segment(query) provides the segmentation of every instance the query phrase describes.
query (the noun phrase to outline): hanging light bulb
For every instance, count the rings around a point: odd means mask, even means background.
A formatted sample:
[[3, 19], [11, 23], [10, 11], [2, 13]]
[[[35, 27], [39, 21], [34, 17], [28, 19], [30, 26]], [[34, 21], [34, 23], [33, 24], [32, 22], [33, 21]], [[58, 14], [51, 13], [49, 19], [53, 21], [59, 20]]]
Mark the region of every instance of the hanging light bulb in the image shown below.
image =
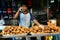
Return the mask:
[[49, 1], [52, 3], [54, 3], [54, 0]]

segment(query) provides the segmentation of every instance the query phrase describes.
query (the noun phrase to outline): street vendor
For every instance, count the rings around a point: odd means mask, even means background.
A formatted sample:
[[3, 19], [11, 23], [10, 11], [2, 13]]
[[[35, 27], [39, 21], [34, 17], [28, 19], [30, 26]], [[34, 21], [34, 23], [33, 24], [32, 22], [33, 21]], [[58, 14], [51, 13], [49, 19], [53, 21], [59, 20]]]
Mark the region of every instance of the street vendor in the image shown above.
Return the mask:
[[36, 24], [42, 28], [44, 27], [41, 27], [40, 23], [38, 22], [28, 10], [28, 8], [24, 3], [18, 10], [14, 16], [13, 18], [15, 19], [19, 17], [20, 21], [19, 19], [19, 26], [24, 26], [28, 28], [30, 27], [31, 21], [32, 21]]

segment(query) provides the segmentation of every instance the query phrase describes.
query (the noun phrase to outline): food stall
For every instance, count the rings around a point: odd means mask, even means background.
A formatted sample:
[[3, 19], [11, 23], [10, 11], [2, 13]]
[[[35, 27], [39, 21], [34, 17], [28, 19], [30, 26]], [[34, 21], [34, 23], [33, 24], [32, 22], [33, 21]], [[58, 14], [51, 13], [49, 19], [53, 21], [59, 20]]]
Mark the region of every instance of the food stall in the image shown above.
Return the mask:
[[[12, 38], [12, 40], [19, 39], [22, 37], [26, 38], [26, 40], [32, 40], [30, 39], [31, 37], [36, 37], [37, 38], [37, 40], [41, 40], [41, 38], [42, 36], [50, 36], [51, 38], [49, 39], [49, 37], [45, 37], [46, 40], [50, 39], [49, 40], [52, 40], [53, 39], [53, 37], [51, 37], [51, 36], [56, 36], [55, 40], [60, 40], [60, 39], [59, 39], [60, 37], [58, 39], [57, 36], [60, 36], [60, 27], [55, 25], [56, 24], [50, 23], [49, 21], [47, 26], [47, 21], [51, 19], [49, 19], [49, 16], [53, 16], [51, 14], [53, 10], [52, 10], [52, 7], [53, 9], [57, 8], [57, 5], [60, 5], [57, 3], [58, 2], [58, 0], [56, 1], [56, 0], [49, 0], [49, 1], [46, 0], [37, 0], [35, 1], [35, 0], [33, 0], [33, 4], [32, 4], [32, 1], [31, 0], [19, 0], [17, 1], [17, 0], [0, 0], [1, 7], [0, 7], [0, 13], [2, 16], [5, 22], [5, 25], [4, 26], [0, 26], [1, 32], [0, 32], [0, 38], [3, 38], [4, 39], [4, 38]], [[38, 20], [39, 23], [41, 23], [41, 24], [45, 24], [45, 25], [42, 25], [44, 27], [44, 29], [40, 28], [39, 26], [35, 25], [35, 26], [33, 25], [32, 27], [29, 28], [25, 28], [24, 26], [15, 26], [18, 25], [18, 22], [17, 22], [18, 20], [13, 19], [13, 17], [18, 9], [21, 6], [22, 2], [25, 2], [28, 3], [28, 6], [29, 6], [29, 12], [31, 7], [33, 10], [30, 10], [34, 12], [31, 12], [34, 15], [34, 17], [36, 17], [37, 20]], [[60, 17], [60, 15], [59, 14], [57, 15], [57, 12], [56, 14], [54, 17], [56, 16], [56, 17]], [[57, 25], [60, 25], [59, 23], [60, 23], [60, 20], [58, 20], [58, 22]], [[33, 8], [32, 8], [32, 5], [33, 5]], [[51, 4], [50, 1], [52, 2]], [[9, 27], [8, 25], [10, 25]], [[47, 8], [49, 8], [47, 9]], [[54, 11], [55, 12], [55, 10]], [[37, 14], [37, 13], [39, 13]], [[55, 1], [55, 2], [54, 1]], [[49, 3], [48, 2], [49, 2]], [[24, 3], [25, 4], [25, 3]], [[56, 3], [56, 4], [55, 3]], [[51, 10], [50, 9], [51, 9]], [[57, 16], [56, 15], [57, 15]], [[59, 16], [58, 16], [59, 15]], [[59, 19], [60, 19], [60, 18]], [[13, 26], [14, 25], [14, 26]], [[39, 38], [38, 38], [39, 37]]]
[[[33, 27], [27, 28], [23, 26], [5, 26], [5, 27], [0, 34], [0, 38], [12, 38], [12, 40], [15, 40], [15, 38], [25, 37], [27, 39], [25, 40], [30, 40], [30, 37], [35, 37], [48, 36], [59, 36], [60, 34], [60, 27], [57, 26], [52, 23], [48, 22], [48, 25], [43, 25], [45, 26], [44, 29], [43, 29], [36, 25], [34, 26], [35, 25], [31, 26]], [[38, 37], [37, 40], [39, 40]], [[52, 39], [53, 38], [49, 39], [52, 40]], [[46, 40], [48, 40], [47, 38]], [[59, 40], [59, 39], [58, 38], [58, 40]]]

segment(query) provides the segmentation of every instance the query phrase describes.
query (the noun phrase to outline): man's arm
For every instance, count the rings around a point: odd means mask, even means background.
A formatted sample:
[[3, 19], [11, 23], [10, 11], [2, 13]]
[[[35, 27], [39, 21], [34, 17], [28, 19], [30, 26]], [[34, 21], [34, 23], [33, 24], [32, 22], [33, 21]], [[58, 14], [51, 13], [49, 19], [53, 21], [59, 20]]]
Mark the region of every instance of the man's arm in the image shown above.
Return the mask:
[[14, 19], [18, 17], [19, 11], [19, 9], [14, 16], [13, 19], [14, 17]]
[[35, 19], [33, 19], [33, 22], [39, 26], [40, 26], [40, 23]]
[[14, 18], [14, 19], [18, 17], [20, 10], [21, 12], [22, 7], [20, 7], [16, 13], [13, 18]]
[[40, 24], [30, 12], [31, 19], [33, 22], [39, 26]]
[[35, 19], [33, 19], [33, 22], [43, 29], [45, 28]]
[[34, 18], [34, 17], [30, 12], [31, 18], [31, 20], [36, 24], [43, 29], [45, 28]]

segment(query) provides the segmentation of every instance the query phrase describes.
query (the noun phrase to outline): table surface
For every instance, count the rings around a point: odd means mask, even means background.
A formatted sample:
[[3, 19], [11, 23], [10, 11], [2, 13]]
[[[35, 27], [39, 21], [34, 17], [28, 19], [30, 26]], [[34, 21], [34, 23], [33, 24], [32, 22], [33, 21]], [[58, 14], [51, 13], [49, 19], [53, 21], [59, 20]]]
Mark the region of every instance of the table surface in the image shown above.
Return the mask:
[[7, 38], [18, 37], [16, 38], [23, 37], [35, 37], [46, 36], [51, 36], [49, 35], [57, 36], [55, 35], [59, 36], [60, 34], [60, 33], [44, 33], [42, 34], [38, 34], [26, 35], [6, 35], [0, 36], [0, 38]]

